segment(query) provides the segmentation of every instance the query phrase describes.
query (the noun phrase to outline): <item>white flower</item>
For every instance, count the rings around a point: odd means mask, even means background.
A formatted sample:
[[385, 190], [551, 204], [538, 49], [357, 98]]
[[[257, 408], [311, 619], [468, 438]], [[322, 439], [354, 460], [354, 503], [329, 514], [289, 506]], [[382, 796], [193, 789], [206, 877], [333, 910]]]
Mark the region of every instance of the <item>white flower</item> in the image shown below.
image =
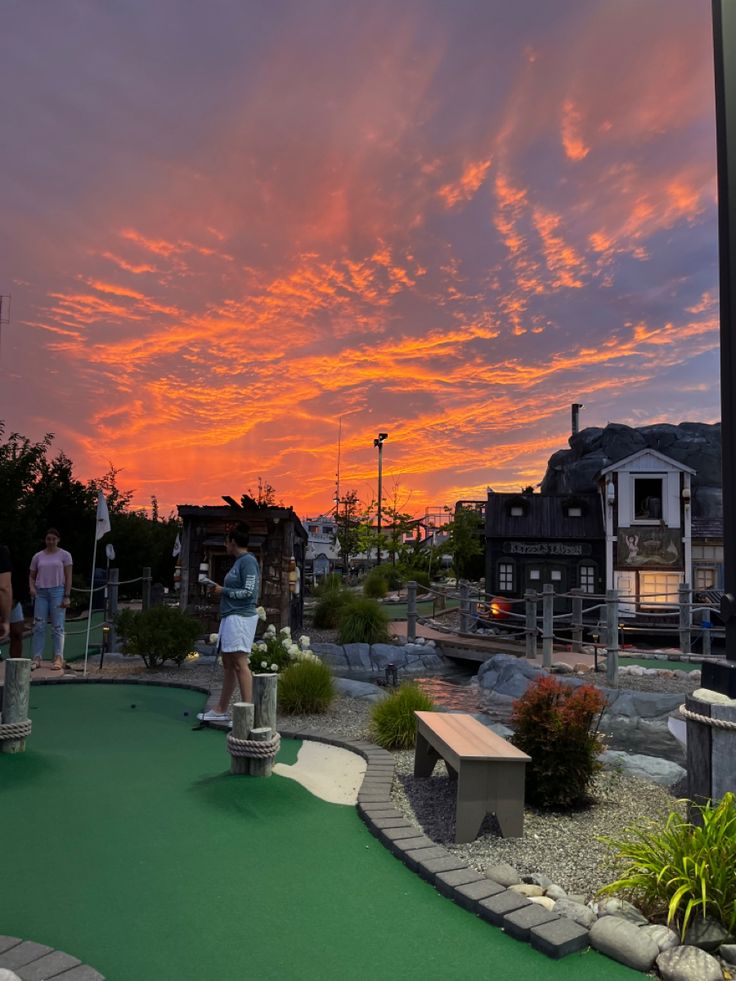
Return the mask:
[[285, 626], [281, 628], [280, 633], [285, 636], [289, 636], [290, 637], [291, 632], [289, 626]]
[[219, 634], [215, 633], [213, 633], [209, 635], [209, 644], [213, 644], [217, 643]]
[[274, 663], [272, 664], [271, 665], [271, 671], [276, 672], [278, 671], [278, 665]]
[[261, 667], [265, 669], [266, 667], [267, 669], [268, 665], [267, 661], [261, 661]]
[[265, 621], [267, 616], [265, 608], [262, 606], [258, 606], [256, 610], [259, 620]]
[[291, 654], [295, 654], [299, 652], [299, 648], [298, 645], [292, 643], [288, 647], [288, 652]]
[[307, 635], [302, 635], [299, 640], [299, 643], [302, 649], [308, 649], [310, 645], [310, 639]]

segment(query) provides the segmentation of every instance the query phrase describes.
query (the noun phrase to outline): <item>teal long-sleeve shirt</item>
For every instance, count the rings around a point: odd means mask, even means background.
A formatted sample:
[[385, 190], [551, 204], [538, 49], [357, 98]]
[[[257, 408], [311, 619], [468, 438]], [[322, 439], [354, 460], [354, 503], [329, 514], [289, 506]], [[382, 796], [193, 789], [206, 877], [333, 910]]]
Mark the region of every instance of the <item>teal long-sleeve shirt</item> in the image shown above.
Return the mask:
[[220, 614], [223, 618], [230, 615], [237, 615], [246, 617], [255, 616], [260, 586], [260, 572], [258, 562], [251, 553], [245, 553], [237, 558], [231, 569], [225, 576], [220, 601]]

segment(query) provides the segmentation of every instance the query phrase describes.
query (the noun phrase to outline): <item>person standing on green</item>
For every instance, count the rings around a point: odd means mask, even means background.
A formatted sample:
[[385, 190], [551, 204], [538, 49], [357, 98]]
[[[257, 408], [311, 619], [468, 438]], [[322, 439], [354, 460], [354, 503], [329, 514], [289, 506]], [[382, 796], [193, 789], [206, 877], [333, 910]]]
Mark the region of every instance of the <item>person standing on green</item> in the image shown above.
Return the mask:
[[230, 722], [230, 701], [237, 680], [243, 702], [252, 702], [252, 676], [249, 666], [249, 659], [258, 623], [257, 604], [260, 586], [260, 569], [257, 561], [248, 550], [249, 536], [248, 526], [242, 523], [226, 534], [225, 542], [226, 550], [235, 560], [222, 585], [213, 586], [213, 594], [220, 597], [220, 620], [217, 648], [222, 657], [224, 676], [219, 701], [213, 709], [198, 714], [198, 720], [209, 722]]

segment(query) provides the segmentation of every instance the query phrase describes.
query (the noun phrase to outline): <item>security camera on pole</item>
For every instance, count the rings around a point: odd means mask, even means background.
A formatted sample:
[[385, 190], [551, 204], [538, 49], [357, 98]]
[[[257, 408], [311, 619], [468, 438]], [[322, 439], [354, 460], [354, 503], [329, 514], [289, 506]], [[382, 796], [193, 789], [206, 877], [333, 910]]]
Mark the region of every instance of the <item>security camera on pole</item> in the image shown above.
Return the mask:
[[382, 447], [383, 443], [388, 437], [388, 433], [380, 433], [374, 440], [374, 445], [378, 450], [378, 482], [377, 505], [377, 565], [381, 564], [381, 540], [382, 518]]

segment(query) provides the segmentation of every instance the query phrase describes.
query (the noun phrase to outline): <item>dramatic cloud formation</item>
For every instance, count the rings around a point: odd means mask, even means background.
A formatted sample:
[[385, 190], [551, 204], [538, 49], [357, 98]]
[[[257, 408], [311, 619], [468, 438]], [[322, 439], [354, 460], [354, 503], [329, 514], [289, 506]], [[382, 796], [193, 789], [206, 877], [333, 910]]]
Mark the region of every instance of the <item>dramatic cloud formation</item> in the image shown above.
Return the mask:
[[412, 511], [540, 481], [548, 455], [566, 444], [570, 402], [584, 402], [583, 425], [714, 419], [719, 417], [715, 153], [710, 7], [706, 0], [566, 0], [510, 5], [492, 0], [356, 4], [325, 0], [268, 5], [221, 0], [186, 10], [172, 0], [106, 5], [87, 0], [9, 5], [0, 42], [0, 96], [6, 136], [0, 191], [4, 228], [0, 292], [13, 294], [13, 321], [2, 330], [2, 413], [8, 427], [35, 438], [52, 430], [83, 476], [100, 475], [112, 460], [143, 507], [155, 493], [163, 505], [212, 502], [255, 486], [260, 474], [301, 514], [328, 510], [334, 497], [338, 426], [342, 418], [341, 486], [369, 499], [375, 491], [375, 433], [387, 430], [383, 472], [411, 495]]

